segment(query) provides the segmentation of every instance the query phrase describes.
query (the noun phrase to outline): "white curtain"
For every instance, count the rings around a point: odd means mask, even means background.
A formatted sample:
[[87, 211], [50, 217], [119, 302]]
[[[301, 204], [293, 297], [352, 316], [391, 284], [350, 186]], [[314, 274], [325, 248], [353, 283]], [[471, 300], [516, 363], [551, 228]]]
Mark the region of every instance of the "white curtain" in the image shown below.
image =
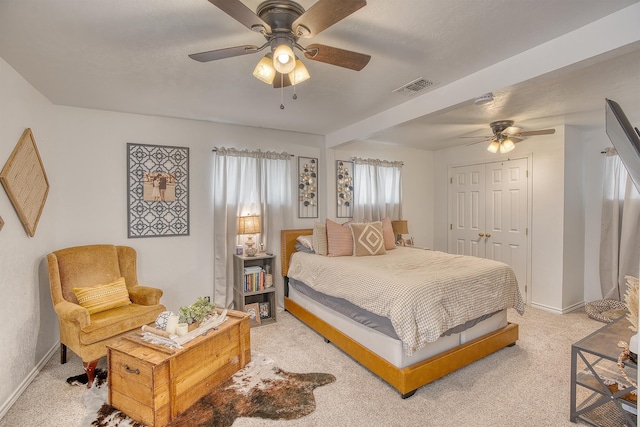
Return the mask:
[[[236, 246], [244, 243], [246, 237], [237, 235], [237, 218], [248, 214], [259, 215], [261, 219], [261, 233], [253, 239], [258, 244], [263, 242], [266, 252], [277, 254], [280, 246], [280, 230], [292, 223], [292, 213], [291, 156], [285, 153], [239, 150], [228, 148], [217, 148], [214, 152], [213, 194], [214, 206], [214, 301], [218, 307], [230, 307], [233, 302], [233, 256]], [[280, 262], [275, 262], [276, 270], [272, 272], [277, 291], [279, 307], [283, 307], [283, 286], [280, 271]]]
[[353, 203], [354, 209], [354, 218], [358, 220], [366, 219], [376, 221], [388, 217], [393, 220], [402, 219], [402, 162], [394, 162], [375, 159], [366, 159], [354, 158], [354, 199]]
[[640, 197], [631, 180], [615, 149], [609, 147], [606, 151], [604, 178], [602, 218], [600, 254], [600, 276], [602, 295], [604, 299], [613, 299], [620, 300], [626, 291], [625, 276], [630, 275], [638, 278], [640, 254]]

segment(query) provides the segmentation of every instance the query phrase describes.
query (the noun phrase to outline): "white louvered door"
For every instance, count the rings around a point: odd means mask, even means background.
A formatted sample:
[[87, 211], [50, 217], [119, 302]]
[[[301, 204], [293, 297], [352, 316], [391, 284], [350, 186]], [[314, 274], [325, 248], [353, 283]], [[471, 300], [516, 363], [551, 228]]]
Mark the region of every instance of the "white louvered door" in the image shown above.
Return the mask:
[[498, 260], [511, 266], [516, 274], [523, 298], [527, 301], [528, 239], [528, 217], [529, 216], [527, 158], [452, 168], [449, 193], [450, 227], [449, 252]]

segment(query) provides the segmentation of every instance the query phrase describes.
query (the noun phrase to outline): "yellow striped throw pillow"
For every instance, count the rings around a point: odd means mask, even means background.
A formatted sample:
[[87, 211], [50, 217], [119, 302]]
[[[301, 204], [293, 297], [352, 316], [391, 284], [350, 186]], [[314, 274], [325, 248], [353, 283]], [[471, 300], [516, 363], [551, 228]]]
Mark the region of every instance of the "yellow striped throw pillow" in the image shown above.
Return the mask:
[[85, 308], [92, 314], [118, 307], [131, 304], [124, 277], [121, 277], [116, 280], [111, 282], [88, 287], [76, 288], [72, 288], [80, 305]]

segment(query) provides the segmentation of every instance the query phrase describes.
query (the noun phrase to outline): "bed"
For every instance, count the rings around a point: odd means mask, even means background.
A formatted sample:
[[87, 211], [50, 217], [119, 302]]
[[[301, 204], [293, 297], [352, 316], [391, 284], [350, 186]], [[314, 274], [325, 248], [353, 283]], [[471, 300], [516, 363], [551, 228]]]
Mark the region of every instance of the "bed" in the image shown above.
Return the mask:
[[[364, 321], [332, 304], [332, 296], [314, 295], [315, 290], [302, 281], [288, 275], [300, 276], [300, 264], [310, 264], [323, 258], [331, 262], [331, 257], [299, 253], [292, 259], [292, 255], [297, 252], [296, 245], [298, 236], [311, 236], [314, 229], [296, 229], [281, 231], [281, 251], [282, 273], [285, 283], [284, 308], [293, 315], [393, 387], [405, 398], [412, 396], [418, 388], [505, 347], [514, 345], [518, 339], [518, 324], [507, 322], [507, 306], [499, 309], [491, 308], [490, 312], [452, 328], [440, 326], [447, 329], [444, 334], [436, 328], [436, 332], [412, 331], [407, 332], [400, 328], [400, 334], [394, 329], [399, 325], [389, 319], [370, 313], [374, 319]], [[513, 305], [520, 313], [524, 308], [516, 284], [515, 291], [518, 300]], [[418, 256], [419, 252], [431, 252], [418, 249], [403, 248], [405, 255]], [[404, 255], [394, 250], [387, 253], [398, 257]], [[365, 257], [379, 261], [388, 259], [384, 257]], [[355, 257], [344, 257], [340, 261], [344, 263]], [[352, 305], [340, 297], [341, 305]], [[419, 337], [431, 335], [427, 342]], [[322, 268], [314, 264], [313, 269]], [[439, 335], [434, 339], [434, 332]]]

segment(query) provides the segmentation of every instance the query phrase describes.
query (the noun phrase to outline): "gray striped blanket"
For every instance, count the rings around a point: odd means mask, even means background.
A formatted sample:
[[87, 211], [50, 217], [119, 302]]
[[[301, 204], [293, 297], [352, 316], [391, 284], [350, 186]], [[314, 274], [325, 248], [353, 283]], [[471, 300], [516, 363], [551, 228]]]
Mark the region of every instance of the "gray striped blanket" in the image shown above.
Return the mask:
[[329, 257], [299, 252], [293, 254], [288, 273], [289, 277], [303, 282], [317, 291], [346, 300], [370, 312], [389, 318], [408, 355], [423, 347], [426, 343], [435, 341], [447, 330], [484, 315], [508, 308], [513, 308], [520, 314], [524, 314], [524, 305], [513, 270], [505, 263], [467, 256], [454, 255], [441, 252], [400, 247], [378, 256], [350, 257]]

